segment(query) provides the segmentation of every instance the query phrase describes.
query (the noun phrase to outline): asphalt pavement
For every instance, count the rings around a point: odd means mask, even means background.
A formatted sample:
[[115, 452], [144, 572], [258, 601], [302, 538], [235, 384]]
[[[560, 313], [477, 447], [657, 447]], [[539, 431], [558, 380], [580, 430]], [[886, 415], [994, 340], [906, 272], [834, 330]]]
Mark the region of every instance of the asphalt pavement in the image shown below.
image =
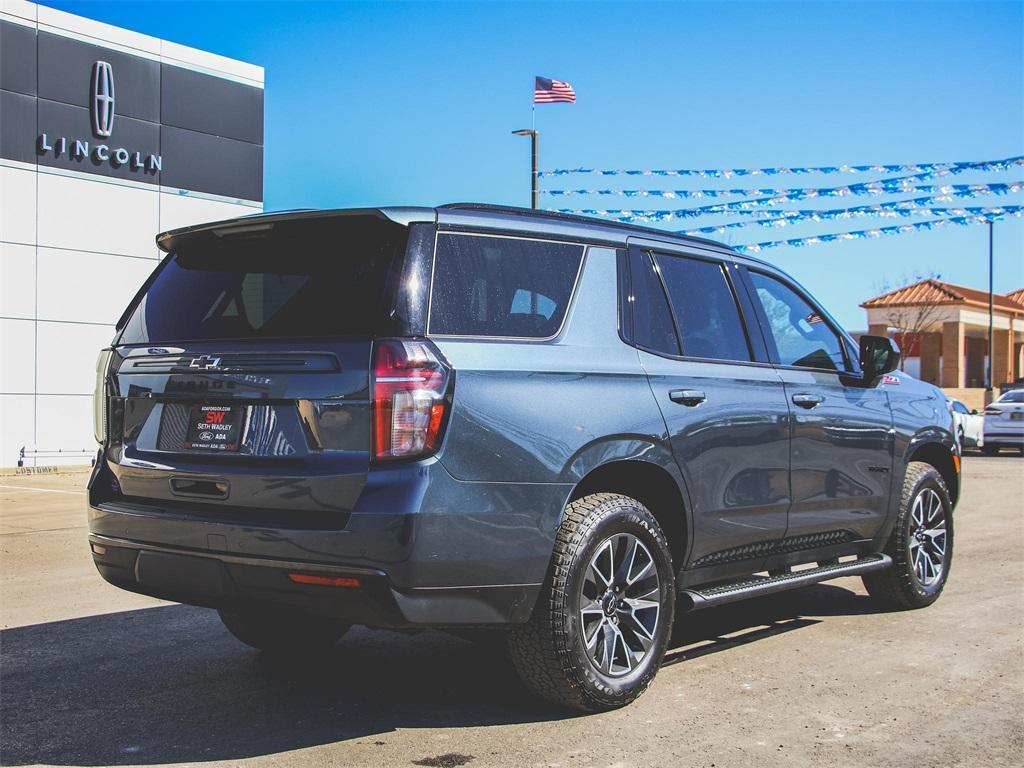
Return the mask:
[[0, 764], [310, 766], [715, 766], [1019, 766], [1024, 764], [1024, 458], [965, 458], [963, 498], [955, 516], [955, 556], [946, 593], [932, 608], [911, 612], [887, 612], [866, 596], [859, 579], [852, 578], [679, 617], [672, 646], [651, 689], [631, 707], [597, 716], [568, 715], [529, 698], [501, 653], [436, 631], [411, 634], [353, 629], [325, 661], [275, 662], [233, 640], [212, 611], [172, 604], [116, 590], [95, 574], [86, 542], [84, 474], [0, 478]]

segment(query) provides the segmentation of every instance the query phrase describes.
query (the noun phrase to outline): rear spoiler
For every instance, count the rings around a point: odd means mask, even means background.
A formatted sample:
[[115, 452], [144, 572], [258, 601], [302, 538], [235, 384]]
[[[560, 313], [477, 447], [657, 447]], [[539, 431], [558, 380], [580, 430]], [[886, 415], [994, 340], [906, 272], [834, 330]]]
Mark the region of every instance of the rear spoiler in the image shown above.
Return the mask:
[[272, 229], [276, 223], [353, 216], [373, 216], [405, 226], [417, 222], [436, 223], [437, 213], [434, 208], [406, 207], [381, 207], [383, 208], [320, 209], [299, 209], [257, 214], [174, 229], [160, 234], [156, 238], [156, 244], [164, 252], [171, 252], [183, 241], [198, 235], [211, 232], [218, 236], [242, 235]]

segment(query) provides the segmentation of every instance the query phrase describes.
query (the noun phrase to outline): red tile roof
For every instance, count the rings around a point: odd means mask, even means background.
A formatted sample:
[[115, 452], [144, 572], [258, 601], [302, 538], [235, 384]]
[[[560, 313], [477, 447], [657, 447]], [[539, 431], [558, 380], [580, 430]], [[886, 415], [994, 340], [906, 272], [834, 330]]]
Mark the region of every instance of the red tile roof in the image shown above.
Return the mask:
[[[988, 308], [988, 292], [961, 286], [930, 278], [902, 287], [865, 301], [860, 306], [866, 309], [903, 306], [940, 305], [963, 305]], [[1024, 314], [1024, 288], [1006, 295], [994, 294], [993, 305], [995, 309], [1015, 314]]]

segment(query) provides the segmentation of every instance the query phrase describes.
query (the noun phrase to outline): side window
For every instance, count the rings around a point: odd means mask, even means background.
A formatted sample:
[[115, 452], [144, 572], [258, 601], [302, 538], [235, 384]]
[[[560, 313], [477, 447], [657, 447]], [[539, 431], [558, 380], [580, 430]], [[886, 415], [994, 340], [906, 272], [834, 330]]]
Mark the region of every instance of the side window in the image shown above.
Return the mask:
[[676, 320], [683, 356], [734, 361], [750, 361], [752, 357], [738, 307], [722, 263], [656, 253], [655, 261], [667, 289]]
[[765, 312], [781, 364], [838, 371], [846, 369], [846, 362], [839, 336], [832, 330], [817, 309], [786, 285], [771, 277], [751, 270], [750, 276], [758, 298]]
[[629, 256], [632, 290], [633, 331], [634, 341], [637, 345], [653, 352], [676, 356], [680, 354], [679, 344], [664, 290], [656, 273], [649, 254], [634, 248], [629, 250]]
[[442, 233], [437, 236], [428, 333], [435, 334], [504, 337], [547, 338], [558, 332], [567, 311], [583, 255], [583, 245], [536, 241], [518, 238]]

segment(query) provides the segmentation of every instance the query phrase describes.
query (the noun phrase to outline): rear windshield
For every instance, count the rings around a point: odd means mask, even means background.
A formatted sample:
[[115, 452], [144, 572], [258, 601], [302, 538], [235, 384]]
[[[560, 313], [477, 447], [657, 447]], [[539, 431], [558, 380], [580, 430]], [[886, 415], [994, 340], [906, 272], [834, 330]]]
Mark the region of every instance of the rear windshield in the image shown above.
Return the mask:
[[583, 245], [514, 238], [445, 233], [437, 237], [430, 309], [429, 332], [433, 334], [502, 337], [545, 338], [557, 334], [565, 316], [582, 260]]
[[370, 216], [277, 223], [271, 229], [221, 237], [211, 232], [197, 236], [171, 255], [129, 317], [119, 342], [124, 344], [233, 339], [265, 339], [299, 337], [363, 336], [387, 331], [403, 261], [408, 229]]

